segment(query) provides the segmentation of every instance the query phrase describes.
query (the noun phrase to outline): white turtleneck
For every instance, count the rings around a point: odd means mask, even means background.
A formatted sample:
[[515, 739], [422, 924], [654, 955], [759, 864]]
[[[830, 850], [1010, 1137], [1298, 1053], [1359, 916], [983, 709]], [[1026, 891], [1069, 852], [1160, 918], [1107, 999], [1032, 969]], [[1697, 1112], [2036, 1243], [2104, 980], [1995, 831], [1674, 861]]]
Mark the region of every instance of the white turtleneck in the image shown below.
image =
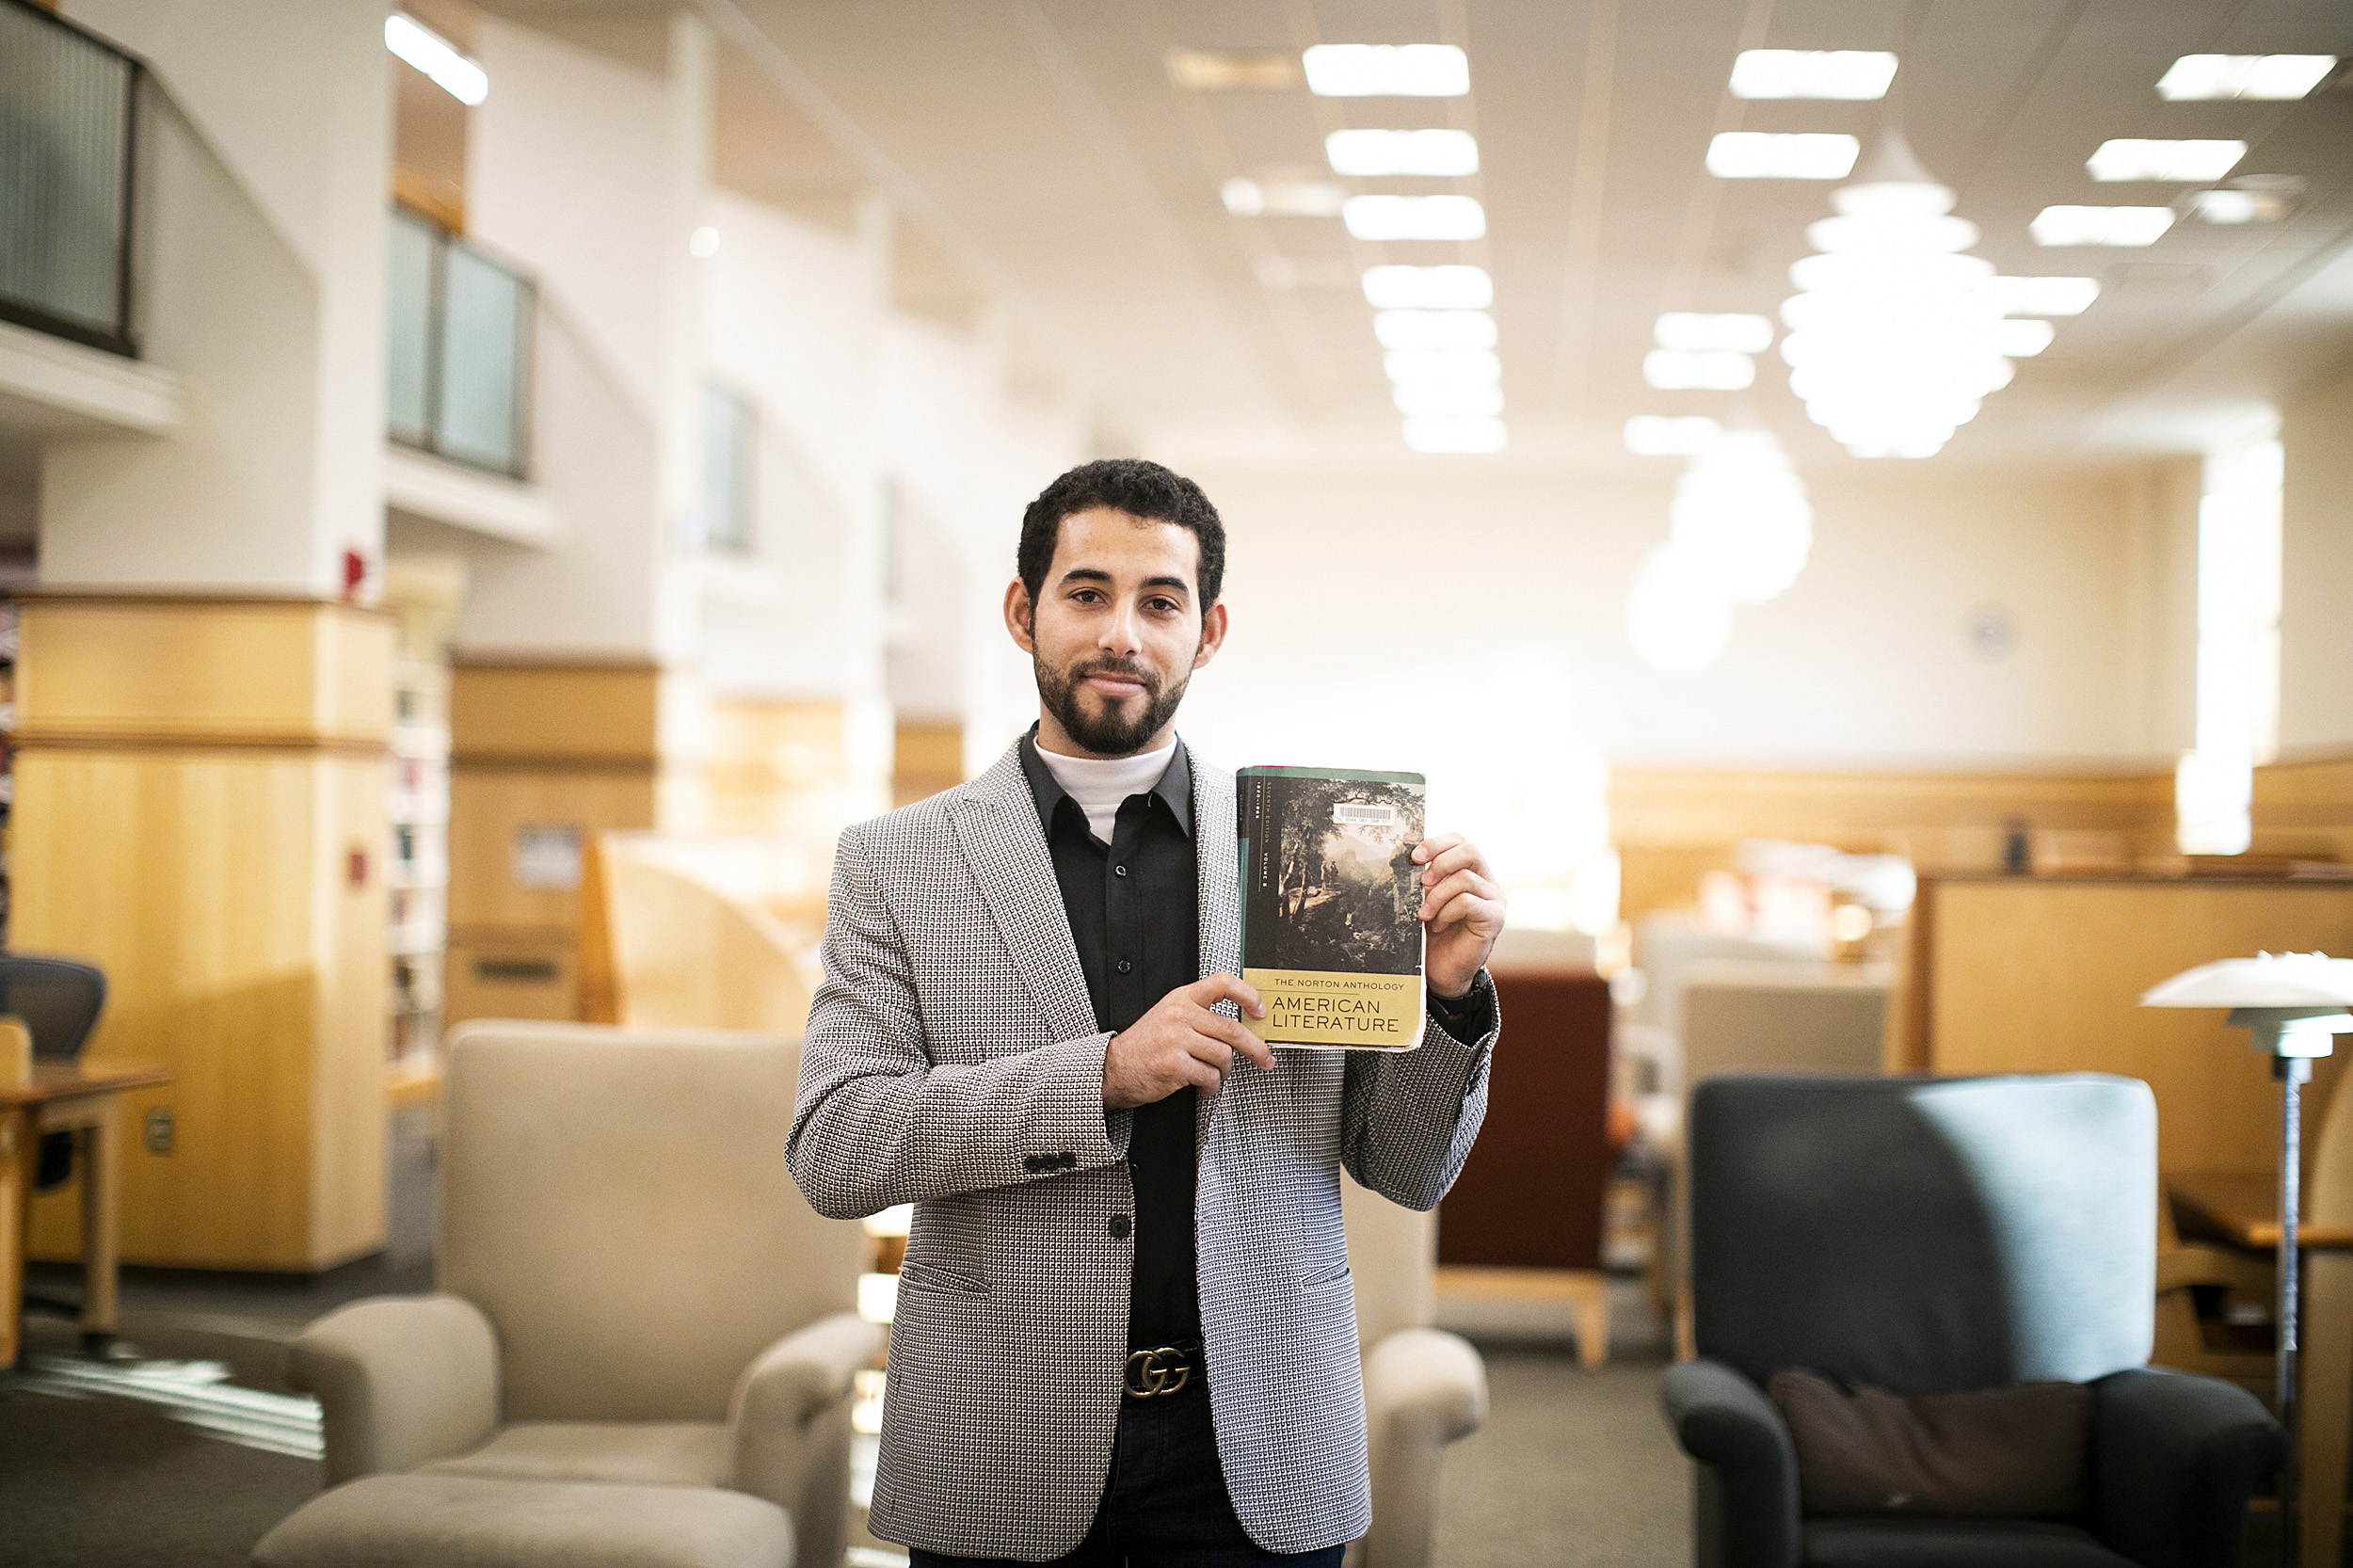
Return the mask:
[[1095, 838], [1108, 845], [1112, 840], [1119, 806], [1131, 795], [1150, 792], [1170, 762], [1176, 744], [1175, 741], [1157, 750], [1121, 758], [1098, 759], [1064, 756], [1039, 745], [1037, 754], [1056, 781], [1080, 805]]

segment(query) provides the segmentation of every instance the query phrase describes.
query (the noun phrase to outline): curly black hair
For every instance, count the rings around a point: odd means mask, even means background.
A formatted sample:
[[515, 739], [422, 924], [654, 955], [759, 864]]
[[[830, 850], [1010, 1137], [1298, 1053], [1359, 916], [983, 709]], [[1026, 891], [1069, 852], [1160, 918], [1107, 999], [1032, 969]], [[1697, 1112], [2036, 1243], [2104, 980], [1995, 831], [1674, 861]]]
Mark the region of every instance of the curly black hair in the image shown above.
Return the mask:
[[1058, 544], [1060, 523], [1067, 517], [1096, 507], [1111, 508], [1135, 517], [1182, 526], [1194, 534], [1198, 544], [1198, 600], [1203, 614], [1219, 600], [1225, 563], [1225, 533], [1220, 516], [1197, 484], [1156, 463], [1141, 458], [1111, 458], [1087, 463], [1064, 472], [1047, 487], [1025, 509], [1017, 552], [1017, 571], [1034, 607]]

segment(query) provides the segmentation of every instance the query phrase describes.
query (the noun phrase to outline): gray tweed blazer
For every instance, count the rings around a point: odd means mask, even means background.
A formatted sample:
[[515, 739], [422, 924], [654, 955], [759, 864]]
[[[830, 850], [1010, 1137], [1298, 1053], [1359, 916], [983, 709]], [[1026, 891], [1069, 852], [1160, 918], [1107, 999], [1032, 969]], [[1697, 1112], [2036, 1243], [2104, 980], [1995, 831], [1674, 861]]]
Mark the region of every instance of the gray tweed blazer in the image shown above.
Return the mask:
[[[1102, 1104], [1104, 1049], [1018, 751], [1011, 750], [977, 780], [846, 830], [838, 849], [823, 950], [824, 976], [808, 1025], [788, 1164], [817, 1211], [846, 1219], [910, 1201], [916, 1209], [889, 1342], [888, 1395], [870, 1525], [878, 1536], [944, 1554], [1045, 1561], [1073, 1549], [1088, 1528], [1109, 1477], [1126, 1347], [1134, 1208], [1125, 1158], [1132, 1114]], [[1299, 1553], [1356, 1539], [1370, 1521], [1366, 1427], [1354, 1309], [1339, 1198], [1339, 1172], [1416, 1210], [1433, 1208], [1460, 1171], [1482, 1117], [1493, 1035], [1466, 1045], [1432, 1023], [1418, 1050], [1400, 1055], [1280, 1050], [1271, 1073], [1239, 1061], [1221, 1093], [1201, 1104], [1196, 1239], [1209, 1387], [1223, 1468], [1241, 1523], [1268, 1550]], [[1234, 781], [1190, 752], [1200, 876], [1201, 971], [1238, 972], [1240, 927]]]

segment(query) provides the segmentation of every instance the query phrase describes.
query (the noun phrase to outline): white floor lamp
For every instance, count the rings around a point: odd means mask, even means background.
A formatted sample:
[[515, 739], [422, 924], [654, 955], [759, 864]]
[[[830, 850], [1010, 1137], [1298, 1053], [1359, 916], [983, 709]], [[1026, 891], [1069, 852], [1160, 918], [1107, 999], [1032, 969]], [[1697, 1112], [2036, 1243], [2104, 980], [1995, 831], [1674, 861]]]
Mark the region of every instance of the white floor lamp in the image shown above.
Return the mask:
[[2297, 1503], [2301, 1447], [2297, 1410], [2298, 1212], [2300, 1191], [2300, 1087], [2312, 1077], [2312, 1060], [2333, 1053], [2333, 1035], [2353, 1031], [2353, 961], [2314, 953], [2270, 954], [2215, 962], [2185, 971], [2148, 990], [2141, 998], [2142, 1006], [2229, 1008], [2228, 1023], [2249, 1030], [2254, 1049], [2271, 1057], [2273, 1076], [2281, 1083], [2277, 1321], [2277, 1406], [2288, 1438], [2288, 1461], [2281, 1487], [2281, 1561], [2295, 1568], [2300, 1558]]

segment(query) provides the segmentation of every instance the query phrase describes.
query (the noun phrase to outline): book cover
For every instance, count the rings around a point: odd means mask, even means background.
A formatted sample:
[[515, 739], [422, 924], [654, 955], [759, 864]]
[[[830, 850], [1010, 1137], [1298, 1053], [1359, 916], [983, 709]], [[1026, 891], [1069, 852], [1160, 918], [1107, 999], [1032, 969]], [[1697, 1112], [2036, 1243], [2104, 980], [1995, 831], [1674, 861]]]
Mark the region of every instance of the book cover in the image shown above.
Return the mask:
[[1425, 780], [1421, 775], [1295, 767], [1249, 767], [1237, 774], [1242, 916], [1242, 977], [1267, 1003], [1267, 1016], [1242, 1020], [1271, 1045], [1313, 1048], [1411, 1050], [1420, 1044], [1424, 1003], [1419, 870], [1410, 856], [1423, 837]]

